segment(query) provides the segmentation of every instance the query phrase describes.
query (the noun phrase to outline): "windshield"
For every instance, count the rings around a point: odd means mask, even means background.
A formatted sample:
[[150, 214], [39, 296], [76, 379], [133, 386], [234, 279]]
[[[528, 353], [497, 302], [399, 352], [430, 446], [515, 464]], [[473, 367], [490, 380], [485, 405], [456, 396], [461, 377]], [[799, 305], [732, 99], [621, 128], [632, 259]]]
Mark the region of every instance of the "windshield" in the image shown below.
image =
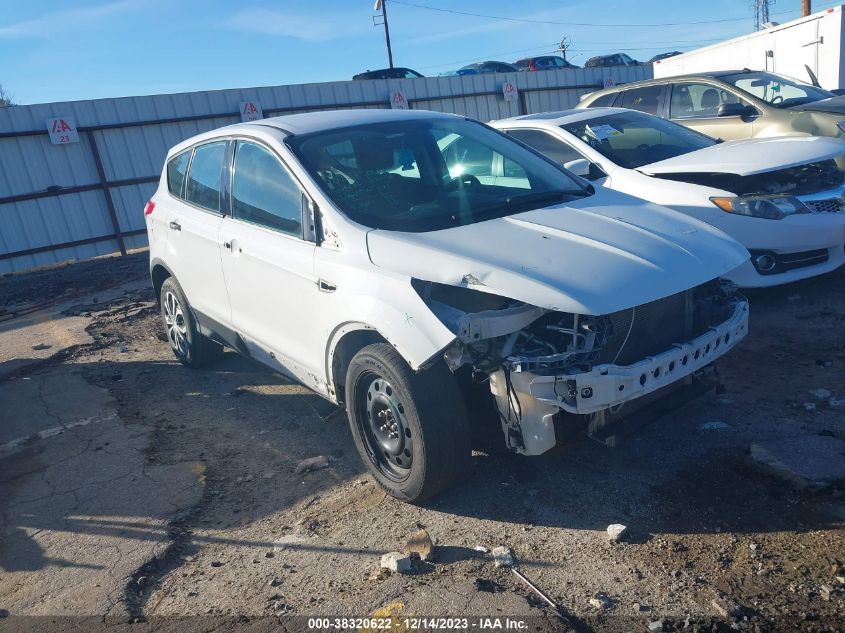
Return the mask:
[[832, 92], [782, 76], [764, 72], [744, 72], [735, 74], [718, 76], [718, 79], [731, 84], [743, 92], [767, 102], [774, 107], [783, 108], [804, 104], [835, 96]]
[[684, 154], [714, 145], [718, 141], [683, 126], [651, 115], [635, 112], [621, 112], [561, 125], [563, 129], [581, 140], [619, 166], [631, 169]]
[[563, 169], [512, 139], [477, 122], [458, 118], [412, 119], [350, 127], [292, 137], [287, 142], [309, 173], [345, 215], [364, 226], [402, 231], [420, 232], [470, 224], [590, 195], [593, 191]]

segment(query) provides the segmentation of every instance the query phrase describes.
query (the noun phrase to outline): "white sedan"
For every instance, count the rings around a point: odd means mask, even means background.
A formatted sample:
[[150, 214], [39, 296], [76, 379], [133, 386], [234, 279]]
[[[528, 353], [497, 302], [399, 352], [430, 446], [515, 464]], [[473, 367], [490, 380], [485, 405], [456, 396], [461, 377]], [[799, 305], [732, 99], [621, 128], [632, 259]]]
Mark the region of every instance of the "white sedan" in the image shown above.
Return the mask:
[[834, 270], [845, 262], [845, 210], [843, 172], [838, 165], [845, 157], [845, 140], [819, 137], [771, 138], [721, 142], [661, 118], [635, 111], [617, 108], [597, 108], [530, 115], [491, 122], [492, 126], [523, 142], [582, 177], [600, 185], [667, 206], [715, 226], [740, 241], [751, 252], [751, 259], [726, 276], [744, 288], [771, 286], [807, 278]]

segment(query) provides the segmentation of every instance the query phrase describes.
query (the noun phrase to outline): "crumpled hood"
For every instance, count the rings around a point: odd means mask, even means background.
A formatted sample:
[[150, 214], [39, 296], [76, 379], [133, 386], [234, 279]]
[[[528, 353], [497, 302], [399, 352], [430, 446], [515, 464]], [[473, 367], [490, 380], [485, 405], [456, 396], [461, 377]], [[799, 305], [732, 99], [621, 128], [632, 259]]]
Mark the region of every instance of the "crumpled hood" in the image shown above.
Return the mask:
[[584, 314], [603, 315], [659, 299], [701, 284], [737, 268], [750, 256], [742, 245], [718, 230], [670, 210], [615, 191], [596, 186], [597, 194], [588, 198], [471, 225], [423, 233], [372, 230], [366, 237], [371, 261], [379, 267], [422, 280], [472, 288], [515, 299], [542, 308]]
[[639, 167], [638, 171], [649, 175], [683, 173], [728, 173], [743, 176], [753, 175], [833, 158], [845, 154], [845, 141], [828, 137], [776, 137], [728, 141], [672, 158]]
[[788, 109], [802, 111], [814, 111], [841, 114], [845, 114], [845, 96], [835, 96], [809, 103], [793, 106]]

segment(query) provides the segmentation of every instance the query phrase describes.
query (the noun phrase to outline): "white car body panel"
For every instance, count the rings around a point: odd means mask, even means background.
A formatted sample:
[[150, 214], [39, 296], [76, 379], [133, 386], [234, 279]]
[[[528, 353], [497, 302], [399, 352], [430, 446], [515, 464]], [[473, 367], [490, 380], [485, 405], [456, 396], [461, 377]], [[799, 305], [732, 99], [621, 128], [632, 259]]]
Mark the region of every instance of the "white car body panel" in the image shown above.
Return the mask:
[[[456, 228], [425, 233], [373, 231], [368, 234], [369, 255], [375, 265], [413, 277], [451, 285], [464, 285], [552, 310], [600, 315], [661, 298], [720, 276], [742, 264], [748, 256], [744, 248], [707, 225], [693, 222], [658, 206], [636, 201], [621, 193], [597, 188], [595, 196], [557, 206]], [[468, 278], [480, 283], [466, 283]]]
[[[786, 254], [825, 249], [829, 252], [827, 262], [770, 275], [760, 275], [748, 260], [725, 276], [742, 287], [766, 287], [801, 280], [834, 270], [845, 263], [845, 213], [817, 213], [788, 216], [782, 220], [769, 220], [726, 213], [712, 203], [710, 197], [732, 197], [737, 194], [711, 187], [655, 177], [646, 173], [726, 172], [750, 175], [845, 155], [845, 141], [833, 138], [799, 137], [730, 141], [636, 169], [622, 168], [573, 135], [562, 129], [560, 125], [625, 111], [618, 108], [592, 108], [550, 114], [550, 118], [516, 118], [494, 121], [489, 124], [499, 130], [522, 129], [542, 130], [565, 143], [602, 169], [608, 176], [593, 183], [667, 207], [714, 226], [737, 240], [750, 250], [763, 250]], [[845, 186], [833, 190], [799, 197], [803, 199], [841, 198], [845, 193]], [[719, 150], [728, 147], [723, 155]]]
[[[533, 306], [538, 316], [550, 311], [601, 316], [681, 293], [726, 273], [748, 259], [745, 248], [716, 229], [656, 205], [598, 186], [594, 196], [466, 226], [422, 233], [375, 230], [353, 222], [336, 207], [284, 144], [285, 136], [362, 123], [410, 118], [449, 117], [438, 112], [366, 110], [294, 115], [226, 127], [191, 138], [171, 149], [168, 158], [205, 140], [247, 138], [262, 143], [281, 159], [321, 218], [323, 241], [318, 244], [189, 207], [169, 193], [164, 174], [153, 200], [157, 208], [146, 218], [151, 247], [151, 267], [163, 266], [178, 279], [193, 307], [231, 331], [254, 358], [300, 381], [334, 402], [341, 400], [334, 365], [346, 335], [375, 332], [398, 351], [413, 370], [422, 370], [459, 340], [411, 284], [415, 279], [487, 292], [530, 304], [528, 309], [507, 316], [515, 323], [524, 323]], [[551, 376], [536, 376], [528, 371], [520, 373], [526, 442], [518, 451], [539, 455], [556, 442], [548, 414], [567, 409], [536, 389]], [[578, 379], [588, 381], [602, 407], [624, 403], [651, 389], [632, 386], [624, 395], [618, 387], [632, 369], [611, 364]], [[706, 334], [712, 338], [732, 331], [734, 338], [709, 356], [709, 363], [740, 341], [747, 329], [747, 302], [737, 299], [734, 317]], [[168, 229], [168, 223], [176, 216], [201, 238], [199, 246], [184, 243], [188, 232]], [[700, 364], [693, 362], [666, 375], [665, 384], [692, 374]], [[662, 355], [643, 359], [653, 371], [657, 363], [672, 362]], [[502, 382], [491, 373], [493, 395]], [[579, 413], [591, 411], [589, 403], [574, 408]], [[697, 341], [677, 341], [682, 347], [699, 345]], [[194, 256], [195, 248], [203, 252], [200, 266]], [[677, 345], [665, 353], [679, 354]]]
[[758, 174], [780, 169], [784, 169], [822, 160], [836, 158], [845, 154], [845, 140], [829, 137], [814, 137], [778, 137], [745, 139], [728, 141], [679, 156], [639, 167], [638, 171], [648, 174], [660, 174], [706, 172], [716, 171], [744, 176]]

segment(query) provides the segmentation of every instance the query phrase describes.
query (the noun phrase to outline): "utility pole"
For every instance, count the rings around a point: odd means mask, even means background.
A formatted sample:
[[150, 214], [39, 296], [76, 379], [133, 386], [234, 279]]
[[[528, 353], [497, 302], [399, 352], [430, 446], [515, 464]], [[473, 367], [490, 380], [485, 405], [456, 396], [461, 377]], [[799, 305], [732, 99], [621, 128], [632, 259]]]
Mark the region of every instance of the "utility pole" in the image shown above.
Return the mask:
[[567, 61], [567, 57], [566, 52], [570, 48], [571, 44], [568, 37], [565, 36], [558, 45], [558, 50], [560, 51], [564, 61]]
[[802, 16], [805, 17], [811, 14], [812, 10], [812, 4], [811, 0], [802, 0]]
[[387, 12], [386, 6], [387, 0], [375, 0], [374, 11], [381, 11], [382, 23], [384, 27], [386, 44], [389, 64], [389, 68], [394, 69], [389, 30]]
[[760, 30], [764, 25], [770, 21], [769, 10], [772, 0], [754, 0], [755, 14], [755, 30]]

